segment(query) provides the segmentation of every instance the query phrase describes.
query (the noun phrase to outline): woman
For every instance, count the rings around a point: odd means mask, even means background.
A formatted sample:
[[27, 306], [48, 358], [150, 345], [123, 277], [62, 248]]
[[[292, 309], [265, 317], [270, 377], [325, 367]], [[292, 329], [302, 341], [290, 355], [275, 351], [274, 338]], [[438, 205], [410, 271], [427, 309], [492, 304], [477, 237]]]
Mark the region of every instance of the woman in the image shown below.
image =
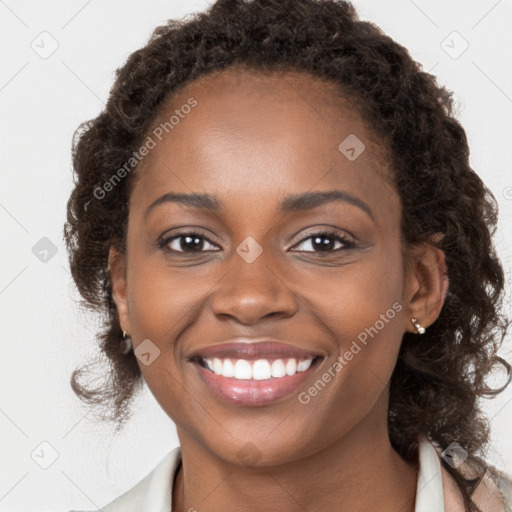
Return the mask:
[[[360, 21], [351, 3], [337, 1], [220, 0], [206, 12], [158, 27], [145, 47], [135, 52], [118, 72], [105, 111], [82, 128], [73, 147], [76, 184], [69, 201], [65, 231], [73, 277], [86, 303], [108, 314], [100, 345], [112, 366], [111, 389], [95, 389], [79, 382], [81, 370], [72, 375], [72, 388], [86, 402], [111, 408], [120, 428], [130, 415], [128, 404], [143, 381], [176, 425], [180, 444], [147, 477], [102, 510], [161, 512], [245, 510], [316, 511], [512, 511], [512, 481], [480, 456], [489, 438], [488, 424], [479, 407], [478, 398], [500, 392], [510, 381], [510, 365], [497, 355], [509, 321], [500, 312], [504, 277], [490, 238], [496, 223], [495, 199], [469, 165], [466, 133], [453, 116], [451, 94], [413, 61], [407, 51], [372, 24]], [[484, 378], [499, 364], [507, 370], [508, 381], [500, 390], [487, 389]]]

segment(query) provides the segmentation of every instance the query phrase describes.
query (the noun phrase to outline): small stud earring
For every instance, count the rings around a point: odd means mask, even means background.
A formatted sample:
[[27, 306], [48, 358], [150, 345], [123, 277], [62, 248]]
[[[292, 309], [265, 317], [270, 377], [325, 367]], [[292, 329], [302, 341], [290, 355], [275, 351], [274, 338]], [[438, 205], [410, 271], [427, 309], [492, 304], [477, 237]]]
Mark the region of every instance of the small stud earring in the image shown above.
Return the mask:
[[412, 318], [411, 320], [418, 334], [424, 334], [425, 332], [425, 328], [421, 326], [416, 318]]
[[130, 336], [123, 330], [123, 332], [124, 348], [120, 351], [124, 354], [129, 353], [132, 348], [132, 341]]

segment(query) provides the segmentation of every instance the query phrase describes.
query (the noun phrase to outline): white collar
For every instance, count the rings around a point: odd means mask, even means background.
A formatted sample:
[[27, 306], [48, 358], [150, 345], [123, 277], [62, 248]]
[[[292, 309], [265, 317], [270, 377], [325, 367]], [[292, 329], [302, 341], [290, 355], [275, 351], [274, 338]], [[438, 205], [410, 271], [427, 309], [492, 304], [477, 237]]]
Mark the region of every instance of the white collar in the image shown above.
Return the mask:
[[445, 512], [443, 485], [443, 477], [438, 453], [432, 443], [424, 436], [419, 443], [419, 472], [417, 481], [417, 485], [415, 507], [415, 512]]

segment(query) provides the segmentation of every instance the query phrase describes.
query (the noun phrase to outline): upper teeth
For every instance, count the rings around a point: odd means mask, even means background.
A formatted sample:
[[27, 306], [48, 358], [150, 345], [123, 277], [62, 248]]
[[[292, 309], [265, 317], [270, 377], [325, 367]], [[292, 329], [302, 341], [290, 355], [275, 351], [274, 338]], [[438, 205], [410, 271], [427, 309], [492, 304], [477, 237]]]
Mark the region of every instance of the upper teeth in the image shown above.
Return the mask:
[[284, 359], [278, 359], [271, 362], [265, 359], [261, 359], [252, 361], [241, 359], [236, 360], [215, 358], [209, 359], [202, 359], [208, 368], [214, 373], [228, 378], [262, 380], [287, 376], [291, 376], [298, 372], [306, 371], [311, 365], [313, 358], [303, 360], [294, 358]]

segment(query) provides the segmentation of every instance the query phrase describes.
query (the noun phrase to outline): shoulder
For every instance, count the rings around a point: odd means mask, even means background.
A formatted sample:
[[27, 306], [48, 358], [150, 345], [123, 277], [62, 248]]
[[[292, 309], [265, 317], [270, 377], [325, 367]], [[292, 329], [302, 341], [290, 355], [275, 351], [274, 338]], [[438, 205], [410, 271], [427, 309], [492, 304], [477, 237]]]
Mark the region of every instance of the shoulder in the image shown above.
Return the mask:
[[[155, 512], [167, 512], [171, 508], [172, 489], [175, 473], [181, 461], [181, 449], [178, 447], [172, 450], [159, 462], [155, 468], [135, 485], [113, 500], [99, 509], [105, 512], [139, 512], [143, 510]], [[70, 510], [69, 512], [94, 512], [92, 511], [84, 511]]]
[[[489, 464], [485, 470], [478, 484], [471, 495], [472, 500], [479, 508], [483, 512], [512, 512], [512, 477]], [[461, 494], [459, 489], [450, 473], [440, 463], [443, 490], [446, 512], [457, 512], [464, 510]], [[466, 469], [462, 466], [458, 469], [465, 478], [473, 478], [477, 476], [474, 472], [474, 469]], [[437, 444], [430, 441], [437, 453], [439, 458], [441, 458], [441, 449]]]
[[[491, 495], [500, 495], [504, 512], [512, 512], [512, 477], [502, 472], [491, 466], [483, 477], [484, 485], [484, 489], [481, 493], [484, 498]], [[473, 495], [476, 500], [476, 493], [480, 491], [478, 487]]]

